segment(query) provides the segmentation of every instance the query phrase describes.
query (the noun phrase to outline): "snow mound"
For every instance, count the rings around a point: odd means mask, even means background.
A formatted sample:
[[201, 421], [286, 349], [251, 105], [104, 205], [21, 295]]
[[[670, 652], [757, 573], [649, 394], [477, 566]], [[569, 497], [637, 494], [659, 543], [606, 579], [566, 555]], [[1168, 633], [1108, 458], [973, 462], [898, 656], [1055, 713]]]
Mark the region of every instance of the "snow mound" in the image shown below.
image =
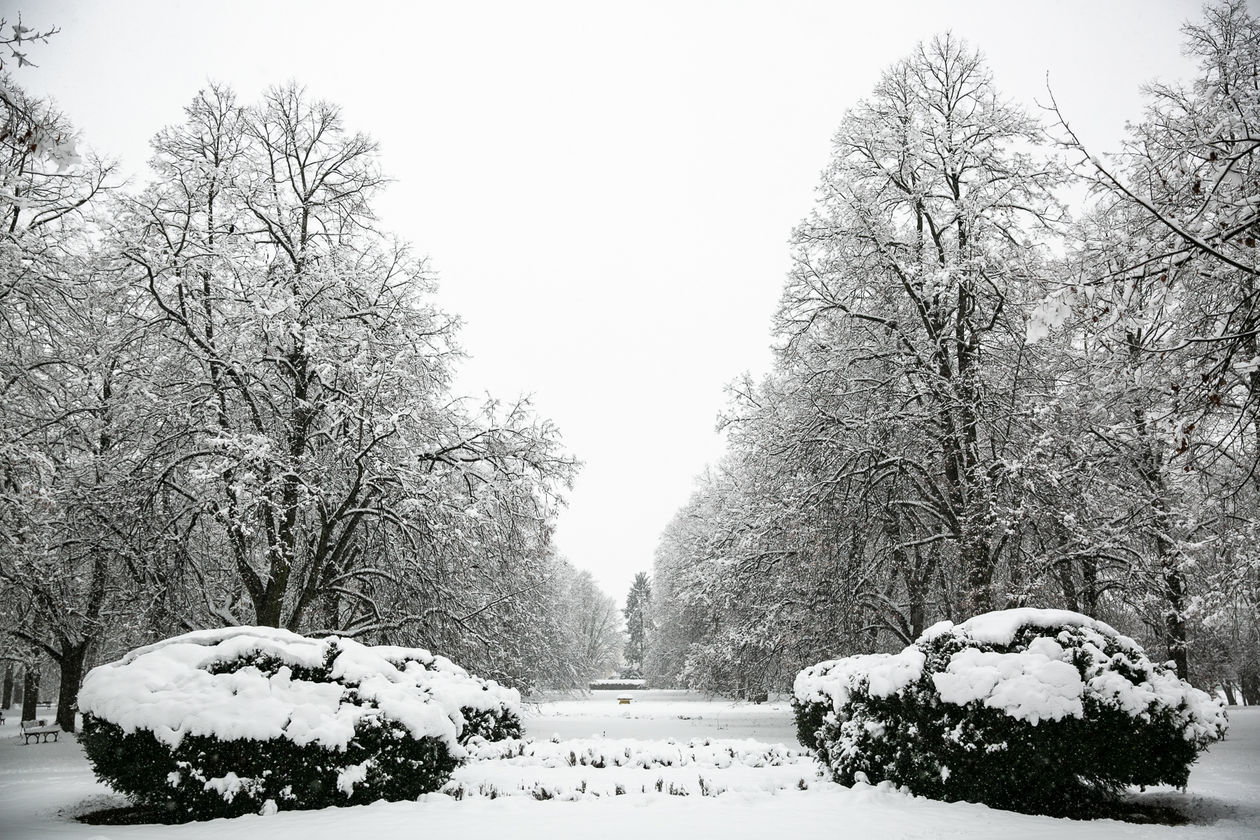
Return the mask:
[[948, 633], [980, 643], [994, 645], [1011, 645], [1019, 631], [1025, 628], [1037, 628], [1046, 629], [1072, 627], [1083, 627], [1113, 639], [1129, 650], [1141, 649], [1133, 640], [1120, 634], [1108, 624], [1073, 611], [1055, 609], [1017, 608], [980, 614], [957, 625], [947, 621], [940, 622], [927, 629], [920, 637], [919, 641], [927, 641]]
[[898, 693], [920, 678], [925, 659], [921, 651], [912, 646], [897, 654], [865, 654], [827, 661], [809, 667], [799, 673], [794, 683], [793, 697], [803, 703], [829, 702], [834, 705], [846, 702], [850, 691], [862, 683], [873, 695], [885, 697]]
[[[285, 630], [262, 627], [237, 627], [192, 632], [131, 651], [118, 661], [91, 670], [78, 697], [80, 711], [118, 725], [126, 733], [146, 729], [167, 746], [175, 747], [188, 735], [210, 736], [223, 740], [284, 738], [300, 745], [314, 743], [344, 750], [364, 719], [384, 716], [402, 723], [414, 738], [435, 737], [459, 757], [467, 710], [482, 712], [511, 711], [519, 717], [519, 693], [473, 676], [449, 660], [422, 649], [367, 646], [348, 638], [311, 639]], [[311, 678], [319, 669], [326, 669], [326, 679]], [[247, 663], [233, 670], [230, 663]]]
[[[981, 614], [960, 624], [945, 621], [928, 628], [913, 645], [896, 654], [863, 654], [819, 663], [800, 671], [794, 683], [793, 698], [797, 707], [821, 704], [837, 710], [847, 703], [852, 692], [860, 688], [871, 697], [889, 697], [900, 693], [923, 676], [925, 649], [949, 639], [960, 649], [950, 655], [944, 671], [930, 675], [942, 701], [959, 705], [977, 702], [1028, 722], [1084, 716], [1085, 697], [1122, 709], [1130, 715], [1147, 714], [1153, 705], [1177, 710], [1189, 740], [1216, 739], [1212, 734], [1228, 726], [1223, 707], [1217, 700], [1149, 661], [1136, 641], [1121, 634], [1107, 624], [1079, 613], [1063, 610], [1021, 608]], [[1111, 669], [1121, 659], [1131, 665], [1132, 680]], [[1012, 651], [992, 650], [1011, 647], [1022, 633], [1032, 637], [1025, 647]], [[1061, 642], [1077, 642], [1066, 649]]]
[[1102, 704], [1147, 721], [1155, 714], [1171, 714], [1191, 743], [1205, 743], [1223, 736], [1228, 724], [1222, 703], [1181, 679], [1164, 667], [1151, 662], [1136, 641], [1121, 634], [1105, 623], [1071, 611], [1023, 608], [985, 613], [957, 625], [945, 621], [931, 627], [916, 642], [916, 647], [963, 648], [951, 654], [944, 672], [931, 676], [942, 701], [962, 705], [975, 701], [1034, 724], [1043, 719], [1084, 718], [1088, 703]]
[[1000, 653], [967, 648], [952, 655], [945, 672], [933, 674], [932, 679], [940, 698], [945, 702], [960, 705], [978, 701], [989, 707], [999, 709], [1012, 717], [1036, 724], [1043, 719], [1058, 720], [1064, 717], [1082, 717], [1084, 713], [1082, 698], [1084, 684], [1075, 667], [1063, 657], [1064, 650], [1051, 640], [1041, 639], [1058, 651], [1028, 651], [1017, 653]]

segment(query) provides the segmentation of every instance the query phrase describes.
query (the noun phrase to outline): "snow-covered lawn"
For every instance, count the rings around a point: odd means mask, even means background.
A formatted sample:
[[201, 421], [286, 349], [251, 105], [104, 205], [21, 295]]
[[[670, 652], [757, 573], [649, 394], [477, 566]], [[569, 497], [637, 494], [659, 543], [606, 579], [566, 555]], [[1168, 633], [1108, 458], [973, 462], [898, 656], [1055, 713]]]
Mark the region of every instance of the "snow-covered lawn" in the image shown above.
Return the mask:
[[[685, 740], [696, 737], [756, 740], [796, 747], [797, 743], [790, 705], [786, 702], [760, 704], [740, 703], [707, 698], [692, 691], [595, 692], [571, 699], [557, 698], [541, 703], [525, 703], [527, 736], [541, 739], [557, 736], [563, 739], [594, 737]], [[620, 705], [618, 696], [624, 693], [634, 698], [629, 705]]]
[[288, 840], [427, 838], [475, 838], [502, 834], [517, 840], [541, 838], [773, 838], [1059, 838], [1260, 838], [1260, 708], [1232, 709], [1230, 738], [1212, 747], [1193, 771], [1188, 791], [1147, 791], [1144, 800], [1175, 805], [1194, 818], [1189, 826], [1171, 827], [1100, 821], [1084, 823], [1007, 813], [965, 803], [942, 804], [879, 788], [844, 789], [825, 781], [797, 745], [787, 703], [737, 704], [679, 692], [635, 692], [631, 705], [619, 705], [615, 691], [578, 699], [560, 699], [527, 706], [526, 739], [482, 747], [473, 762], [460, 769], [444, 794], [430, 794], [419, 801], [249, 817], [172, 826], [91, 826], [74, 822], [73, 815], [126, 802], [95, 781], [79, 746], [69, 737], [56, 744], [22, 746], [13, 720], [0, 730], [0, 839], [13, 840], [64, 838], [127, 840], [208, 840], [228, 837]]

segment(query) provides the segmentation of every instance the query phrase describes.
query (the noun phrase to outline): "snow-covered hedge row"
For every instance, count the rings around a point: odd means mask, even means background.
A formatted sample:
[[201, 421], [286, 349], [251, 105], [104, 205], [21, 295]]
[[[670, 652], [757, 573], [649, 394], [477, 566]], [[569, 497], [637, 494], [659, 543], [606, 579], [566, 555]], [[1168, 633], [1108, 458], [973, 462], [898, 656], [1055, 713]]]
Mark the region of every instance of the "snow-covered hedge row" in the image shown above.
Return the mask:
[[313, 639], [273, 628], [237, 627], [190, 633], [132, 651], [121, 660], [94, 669], [85, 680], [77, 702], [85, 717], [81, 740], [99, 778], [145, 806], [167, 808], [173, 816], [200, 819], [280, 809], [299, 809], [412, 798], [439, 788], [466, 754], [464, 746], [471, 739], [516, 737], [520, 735], [519, 693], [473, 676], [446, 659], [421, 649], [364, 645], [349, 639]]
[[602, 690], [618, 690], [622, 691], [631, 690], [641, 690], [646, 688], [646, 680], [640, 679], [603, 679], [592, 681], [588, 683], [588, 688], [593, 691]]
[[1102, 798], [1128, 785], [1184, 784], [1197, 754], [1226, 733], [1227, 721], [1222, 704], [1149, 659], [1136, 643], [1103, 623], [1068, 611], [1021, 609], [983, 614], [958, 625], [942, 621], [900, 653], [857, 656], [820, 663], [798, 674], [792, 700], [802, 743], [812, 748], [839, 783], [892, 781], [924, 796], [950, 801], [964, 800], [1033, 813], [1084, 814]]
[[747, 739], [692, 739], [685, 742], [635, 739], [617, 740], [587, 739], [539, 741], [532, 739], [509, 739], [493, 743], [481, 742], [469, 745], [470, 761], [493, 761], [514, 766], [555, 768], [564, 767], [625, 767], [645, 769], [668, 767], [691, 767], [725, 769], [736, 767], [760, 768], [813, 763], [808, 753], [775, 744], [769, 744]]
[[747, 739], [698, 738], [684, 741], [666, 740], [614, 739], [598, 737], [589, 739], [551, 740], [511, 739], [494, 743], [476, 742], [469, 745], [469, 761], [457, 771], [441, 792], [457, 799], [512, 797], [570, 800], [623, 796], [717, 796], [729, 793], [768, 793], [809, 789], [817, 782], [818, 768], [811, 752]]

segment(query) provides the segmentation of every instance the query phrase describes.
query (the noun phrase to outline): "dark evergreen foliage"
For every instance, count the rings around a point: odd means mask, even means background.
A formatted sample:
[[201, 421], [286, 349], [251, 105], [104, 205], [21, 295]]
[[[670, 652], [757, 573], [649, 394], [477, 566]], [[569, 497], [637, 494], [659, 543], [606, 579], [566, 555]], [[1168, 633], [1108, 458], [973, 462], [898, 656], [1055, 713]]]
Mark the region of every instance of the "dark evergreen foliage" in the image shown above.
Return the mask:
[[[208, 736], [186, 736], [175, 749], [167, 746], [145, 729], [126, 734], [119, 726], [87, 715], [80, 739], [99, 779], [132, 798], [137, 804], [162, 809], [191, 821], [236, 816], [260, 811], [269, 799], [280, 809], [306, 809], [413, 799], [444, 784], [458, 764], [442, 741], [429, 737], [416, 739], [400, 724], [383, 717], [366, 720], [344, 752], [315, 743], [300, 745], [282, 738], [259, 741], [246, 739], [222, 740]], [[338, 776], [345, 768], [370, 760], [366, 777], [348, 792], [338, 788]], [[240, 780], [239, 790], [231, 797], [205, 785], [211, 780], [227, 778], [233, 772]]]
[[820, 746], [817, 736], [818, 732], [824, 724], [826, 715], [831, 707], [829, 703], [815, 702], [806, 703], [793, 696], [791, 702], [795, 719], [798, 741], [809, 750], [818, 750]]

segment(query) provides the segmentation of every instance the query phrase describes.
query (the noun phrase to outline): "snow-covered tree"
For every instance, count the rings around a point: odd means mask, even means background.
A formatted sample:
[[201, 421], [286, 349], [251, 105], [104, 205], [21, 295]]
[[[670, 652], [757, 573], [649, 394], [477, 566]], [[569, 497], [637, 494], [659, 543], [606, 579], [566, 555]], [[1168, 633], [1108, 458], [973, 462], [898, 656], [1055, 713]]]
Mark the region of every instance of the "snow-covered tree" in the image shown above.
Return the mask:
[[823, 178], [817, 210], [795, 231], [794, 263], [775, 324], [779, 344], [775, 370], [764, 382], [738, 384], [724, 424], [731, 446], [717, 506], [700, 549], [712, 574], [714, 629], [687, 655], [687, 673], [701, 684], [754, 692], [782, 682], [811, 659], [895, 639], [907, 643], [935, 619], [982, 610], [1012, 595], [999, 572], [1012, 576], [1021, 506], [1012, 468], [1028, 443], [1022, 389], [1026, 368], [1022, 309], [1048, 265], [1061, 214], [1053, 193], [1065, 175], [1053, 157], [1038, 152], [1042, 130], [1026, 113], [1001, 99], [980, 54], [950, 35], [925, 42], [884, 74], [871, 97], [849, 111], [835, 137], [833, 158]]
[[1078, 358], [1092, 371], [1081, 401], [1097, 407], [1085, 428], [1111, 450], [1113, 470], [1104, 473], [1115, 487], [1113, 517], [1127, 521], [1132, 577], [1124, 587], [1146, 621], [1157, 630], [1183, 679], [1192, 674], [1189, 660], [1195, 634], [1219, 640], [1225, 636], [1208, 628], [1223, 616], [1237, 617], [1239, 604], [1221, 593], [1240, 594], [1254, 606], [1260, 583], [1248, 536], [1256, 531], [1260, 454], [1260, 359], [1256, 344], [1260, 321], [1255, 244], [1259, 233], [1256, 116], [1260, 101], [1260, 26], [1242, 2], [1225, 1], [1205, 7], [1202, 21], [1185, 26], [1185, 51], [1200, 61], [1199, 75], [1189, 84], [1150, 85], [1148, 108], [1119, 155], [1105, 163], [1082, 146], [1064, 119], [1065, 144], [1080, 155], [1080, 174], [1094, 186], [1092, 207], [1080, 227], [1060, 284], [1031, 315], [1030, 337], [1039, 341], [1058, 325], [1068, 337], [1066, 358]]
[[642, 677], [647, 652], [650, 648], [652, 629], [650, 618], [651, 600], [651, 582], [647, 573], [641, 572], [636, 574], [626, 598], [626, 604], [622, 611], [625, 621], [627, 637], [624, 656], [627, 668], [637, 677]]
[[[796, 233], [796, 266], [786, 288], [778, 325], [787, 353], [813, 373], [840, 371], [846, 391], [884, 401], [892, 414], [879, 419], [900, 439], [887, 442], [848, 435], [853, 467], [869, 487], [887, 486], [904, 476], [889, 502], [906, 545], [946, 541], [961, 568], [966, 609], [979, 613], [995, 605], [994, 574], [1008, 542], [1006, 504], [1016, 405], [1012, 400], [1022, 359], [1020, 306], [1029, 281], [1044, 271], [1046, 232], [1060, 215], [1052, 192], [1064, 177], [1053, 159], [1034, 153], [1043, 136], [1036, 121], [1001, 98], [979, 53], [948, 34], [930, 40], [884, 74], [872, 97], [850, 111], [836, 136], [834, 159], [824, 176], [818, 210]], [[844, 410], [828, 424], [866, 424], [870, 420]]]
[[[338, 109], [291, 86], [270, 90], [256, 107], [241, 107], [231, 92], [214, 86], [195, 97], [184, 124], [165, 129], [154, 139], [154, 183], [134, 201], [119, 233], [135, 290], [143, 295], [166, 345], [154, 364], [169, 414], [180, 418], [184, 429], [166, 476], [173, 532], [179, 535], [206, 621], [239, 621], [367, 635], [433, 635], [432, 618], [468, 622], [447, 598], [456, 591], [483, 591], [475, 610], [513, 591], [492, 568], [529, 556], [529, 545], [547, 540], [551, 501], [569, 476], [571, 461], [559, 451], [553, 428], [523, 405], [474, 407], [449, 392], [456, 320], [432, 305], [433, 275], [404, 246], [376, 232], [371, 200], [383, 182], [371, 139], [344, 129]], [[520, 540], [495, 542], [513, 527], [531, 532]], [[406, 602], [397, 596], [418, 587], [425, 595]]]
[[[1203, 172], [1197, 192], [1186, 164], [1155, 176], [1168, 151], [1132, 163], [1146, 147], [1172, 148], [1173, 88], [1156, 89], [1151, 119], [1139, 129], [1124, 175], [1158, 187], [1168, 213], [1115, 185], [1093, 196], [1081, 220], [1069, 226], [1055, 196], [1067, 176], [1037, 124], [997, 94], [977, 52], [944, 35], [887, 71], [872, 97], [849, 112], [838, 134], [817, 210], [796, 232], [796, 260], [774, 328], [780, 341], [775, 368], [763, 381], [738, 383], [725, 419], [729, 453], [662, 537], [654, 577], [660, 650], [649, 661], [660, 677], [736, 693], [753, 684], [779, 684], [790, 663], [909, 643], [937, 618], [958, 619], [993, 606], [1064, 606], [1101, 616], [1164, 646], [1184, 677], [1198, 638], [1215, 674], [1227, 667], [1224, 642], [1247, 634], [1223, 629], [1255, 602], [1250, 443], [1242, 442], [1250, 367], [1229, 391], [1212, 365], [1255, 332], [1245, 319], [1247, 273], [1225, 243], [1247, 244], [1242, 230], [1206, 243], [1186, 242], [1159, 214], [1210, 215], [1217, 231], [1224, 210], [1185, 203], [1209, 190]], [[1235, 123], [1251, 119], [1244, 70], [1250, 42], [1240, 3], [1209, 8], [1205, 26], [1188, 28], [1193, 52], [1213, 55], [1194, 94], [1246, 113], [1242, 117], [1187, 118], [1197, 107], [1180, 103], [1181, 148], [1216, 131], [1235, 132], [1228, 147], [1202, 149], [1203, 164], [1227, 157], [1242, 168], [1252, 149]], [[1224, 163], [1210, 189], [1219, 204], [1243, 213], [1248, 197]]]
[[590, 680], [610, 677], [620, 666], [625, 639], [615, 599], [602, 591], [589, 571], [576, 569], [564, 562], [558, 570], [561, 585], [557, 603], [567, 658], [572, 664], [573, 687], [585, 687]]
[[73, 701], [90, 654], [107, 638], [126, 639], [143, 598], [139, 507], [152, 445], [163, 425], [147, 416], [144, 378], [145, 330], [129, 310], [129, 297], [99, 245], [99, 200], [113, 189], [111, 165], [93, 157], [71, 160], [12, 127], [34, 119], [46, 130], [72, 137], [70, 124], [45, 102], [32, 99], [7, 79], [0, 107], [7, 109], [0, 144], [0, 416], [0, 630], [28, 650], [27, 682], [39, 658], [49, 657], [60, 670], [57, 721], [68, 731], [74, 728]]

